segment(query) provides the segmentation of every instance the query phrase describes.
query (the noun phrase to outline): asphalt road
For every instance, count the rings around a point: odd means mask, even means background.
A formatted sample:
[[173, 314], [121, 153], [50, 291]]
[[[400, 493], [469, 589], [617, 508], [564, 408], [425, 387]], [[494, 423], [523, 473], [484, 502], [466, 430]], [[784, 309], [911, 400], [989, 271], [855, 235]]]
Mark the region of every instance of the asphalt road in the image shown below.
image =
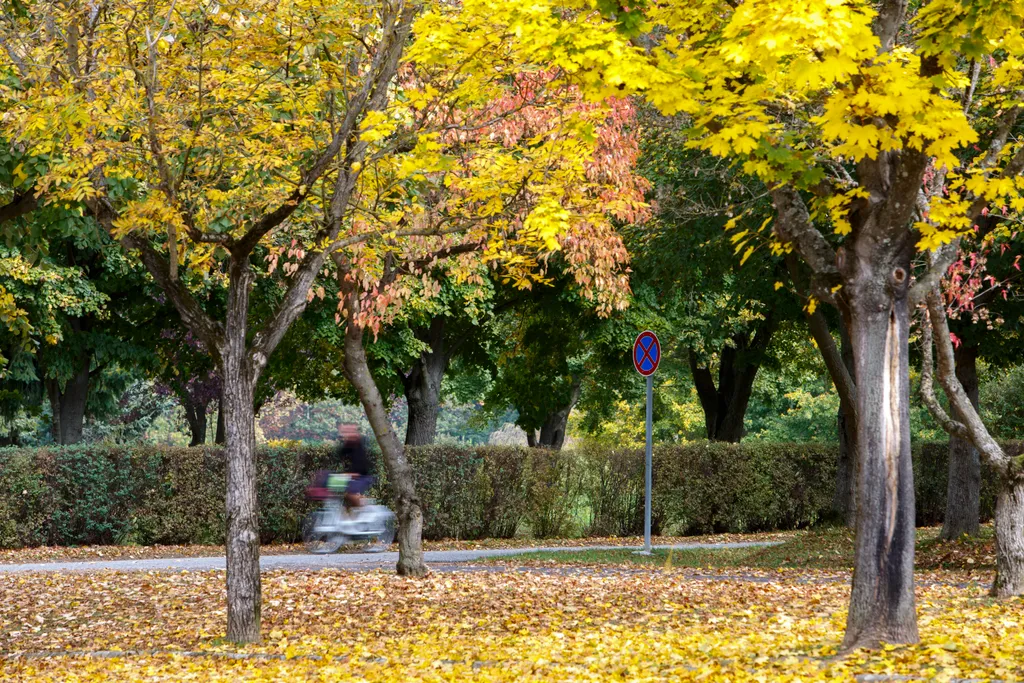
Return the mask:
[[[225, 558], [221, 556], [157, 559], [0, 564], [0, 574], [14, 574], [28, 572], [149, 571], [204, 571], [225, 569]], [[289, 555], [270, 555], [261, 557], [261, 571], [334, 569], [365, 570], [393, 567], [397, 561], [398, 552], [368, 553], [342, 553], [326, 555], [301, 554]], [[581, 547], [554, 547], [437, 551], [424, 552], [427, 564], [448, 565], [541, 551], [562, 552], [593, 550], [636, 549], [636, 546], [605, 545]], [[745, 548], [777, 545], [779, 542], [734, 542], [736, 543], [656, 545], [656, 549], [675, 549], [680, 550]]]

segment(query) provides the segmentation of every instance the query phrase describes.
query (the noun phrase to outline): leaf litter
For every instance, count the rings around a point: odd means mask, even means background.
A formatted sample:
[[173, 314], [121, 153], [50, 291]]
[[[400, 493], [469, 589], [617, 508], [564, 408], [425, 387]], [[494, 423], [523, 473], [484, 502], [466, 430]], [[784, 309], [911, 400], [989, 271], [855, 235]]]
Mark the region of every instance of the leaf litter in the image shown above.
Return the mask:
[[706, 570], [699, 579], [685, 570], [652, 568], [641, 571], [602, 573], [579, 568], [563, 573], [520, 571], [435, 573], [416, 581], [385, 572], [295, 571], [266, 573], [263, 584], [263, 643], [240, 647], [222, 640], [225, 618], [223, 572], [30, 574], [0, 576], [0, 680], [75, 681], [201, 680], [206, 681], [450, 681], [459, 680], [784, 681], [849, 680], [864, 674], [908, 676], [925, 680], [987, 679], [1018, 680], [1024, 675], [1024, 601], [991, 601], [980, 582], [964, 584], [961, 574], [934, 571], [922, 576], [917, 591], [922, 643], [836, 658], [845, 619], [849, 577], [840, 572], [790, 569], [753, 572], [766, 580], [754, 582]]

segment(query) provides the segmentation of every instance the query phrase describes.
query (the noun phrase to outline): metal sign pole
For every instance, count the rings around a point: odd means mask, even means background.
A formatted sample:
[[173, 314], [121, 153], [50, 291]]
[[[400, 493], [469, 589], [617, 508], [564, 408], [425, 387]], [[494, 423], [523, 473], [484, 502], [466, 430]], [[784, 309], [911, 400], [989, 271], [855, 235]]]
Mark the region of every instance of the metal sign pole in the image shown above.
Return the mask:
[[646, 437], [645, 472], [645, 508], [644, 531], [644, 553], [651, 553], [652, 479], [653, 420], [652, 415], [653, 375], [647, 375], [646, 380]]

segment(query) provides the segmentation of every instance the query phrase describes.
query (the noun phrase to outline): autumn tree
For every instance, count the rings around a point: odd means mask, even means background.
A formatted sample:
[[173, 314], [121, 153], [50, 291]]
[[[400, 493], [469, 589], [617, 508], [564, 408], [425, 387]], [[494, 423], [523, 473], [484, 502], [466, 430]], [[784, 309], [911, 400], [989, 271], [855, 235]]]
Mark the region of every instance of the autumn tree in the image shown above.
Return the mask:
[[[564, 249], [599, 297], [624, 285], [624, 276], [611, 273], [624, 256], [607, 222], [602, 180], [590, 175], [595, 125], [607, 116], [603, 104], [555, 119], [536, 137], [506, 146], [499, 136], [474, 138], [472, 132], [509, 113], [502, 103], [525, 82], [504, 74], [522, 72], [516, 51], [490, 43], [477, 60], [458, 67], [415, 67], [406, 60], [415, 20], [424, 2], [310, 4], [305, 2], [224, 4], [125, 1], [110, 3], [29, 4], [4, 17], [1, 37], [10, 58], [1, 89], [12, 139], [43, 164], [24, 176], [3, 213], [12, 217], [57, 204], [80, 206], [141, 263], [177, 310], [190, 333], [213, 355], [223, 385], [222, 404], [226, 429], [228, 638], [242, 642], [259, 640], [260, 594], [253, 403], [259, 379], [289, 329], [319, 292], [316, 277], [327, 271], [340, 291], [346, 375], [358, 391], [383, 452], [401, 525], [399, 572], [417, 574], [424, 571], [419, 539], [420, 512], [409, 465], [389, 423], [366, 363], [363, 340], [411, 295], [413, 286], [439, 260], [466, 256], [460, 276], [471, 278], [475, 269], [501, 263], [508, 278], [529, 283], [543, 253]], [[287, 289], [265, 315], [254, 316], [251, 295], [257, 275], [278, 266], [287, 277]], [[565, 109], [564, 71], [544, 74], [545, 107]], [[204, 308], [194, 292], [209, 280], [225, 291], [223, 315]]]
[[[737, 231], [740, 252], [766, 241], [781, 253], [792, 253], [809, 272], [807, 291], [817, 301], [836, 305], [849, 327], [856, 392], [856, 449], [858, 462], [856, 559], [844, 647], [875, 646], [882, 642], [915, 642], [918, 638], [913, 584], [914, 498], [910, 453], [908, 341], [911, 311], [935, 286], [952, 259], [945, 248], [974, 226], [983, 209], [998, 201], [1017, 211], [1024, 206], [1017, 189], [1024, 153], [1009, 137], [1018, 112], [1024, 6], [1012, 1], [983, 4], [941, 0], [915, 5], [898, 0], [847, 3], [780, 0], [737, 3], [713, 1], [684, 4], [653, 1], [626, 10], [613, 3], [526, 3], [465, 3], [464, 21], [433, 25], [450, 41], [470, 45], [476, 35], [522, 32], [534, 37], [527, 50], [534, 59], [546, 58], [581, 72], [597, 92], [637, 92], [665, 114], [686, 116], [691, 122], [690, 144], [731, 161], [769, 188], [775, 215], [761, 230]], [[1019, 563], [1006, 558], [1024, 547], [1020, 540], [1024, 501], [1014, 459], [1006, 460], [997, 521], [1000, 593], [1015, 591]], [[943, 321], [931, 311], [937, 339]]]

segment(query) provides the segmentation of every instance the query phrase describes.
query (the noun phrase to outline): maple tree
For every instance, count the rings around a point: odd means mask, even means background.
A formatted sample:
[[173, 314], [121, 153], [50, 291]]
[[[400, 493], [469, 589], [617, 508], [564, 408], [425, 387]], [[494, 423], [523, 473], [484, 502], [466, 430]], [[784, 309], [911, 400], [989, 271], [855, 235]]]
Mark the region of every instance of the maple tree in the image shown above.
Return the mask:
[[[685, 116], [691, 124], [691, 145], [729, 160], [768, 186], [776, 216], [755, 230], [736, 230], [737, 246], [743, 260], [760, 247], [794, 255], [811, 271], [808, 307], [812, 313], [820, 301], [836, 305], [848, 323], [852, 350], [858, 466], [857, 555], [845, 643], [849, 647], [918, 640], [913, 580], [913, 476], [910, 459], [908, 342], [912, 309], [927, 299], [940, 350], [940, 380], [955, 404], [961, 395], [946, 354], [944, 321], [936, 287], [955, 257], [958, 238], [971, 230], [985, 209], [1004, 206], [1009, 214], [1024, 208], [1020, 187], [1024, 150], [1011, 136], [1018, 118], [1024, 42], [1019, 32], [1024, 6], [1012, 0], [983, 3], [937, 0], [919, 6], [896, 0], [861, 2], [769, 0], [739, 4], [715, 0], [685, 4], [651, 1], [629, 9], [581, 2], [467, 2], [458, 22], [438, 12], [432, 27], [439, 60], [446, 58], [439, 46], [459, 45], [462, 60], [491, 35], [531, 34], [527, 54], [575, 70], [595, 95], [636, 91], [665, 114]], [[1003, 484], [996, 521], [1000, 550], [995, 593], [1006, 595], [1024, 591], [1024, 486], [1019, 462], [978, 445], [1000, 471]], [[964, 419], [973, 442], [986, 441], [977, 421]]]
[[[606, 215], [634, 211], [640, 200], [617, 191], [594, 160], [601, 143], [597, 128], [615, 114], [615, 107], [596, 102], [580, 107], [573, 80], [558, 67], [527, 74], [512, 47], [494, 45], [464, 67], [433, 67], [411, 50], [413, 25], [425, 2], [337, 3], [328, 7], [302, 1], [217, 4], [121, 1], [111, 3], [27, 4], [5, 15], [0, 29], [9, 58], [1, 91], [10, 138], [31, 162], [16, 167], [13, 197], [2, 209], [6, 221], [58, 204], [88, 215], [141, 262], [177, 310], [190, 333], [213, 355], [223, 386], [221, 402], [226, 429], [228, 638], [238, 641], [259, 640], [260, 588], [254, 457], [254, 400], [258, 382], [272, 354], [311, 300], [324, 294], [321, 272], [336, 279], [344, 328], [345, 372], [358, 392], [380, 445], [395, 489], [400, 528], [399, 573], [424, 573], [419, 534], [421, 516], [408, 462], [385, 413], [367, 364], [363, 341], [407, 301], [437, 292], [429, 270], [445, 259], [453, 276], [472, 281], [480, 269], [500, 265], [503, 276], [525, 287], [542, 278], [544, 255], [560, 250], [574, 266], [575, 277], [604, 311], [616, 306], [627, 283], [620, 269], [626, 255]], [[268, 314], [253, 316], [251, 293], [257, 274], [281, 268], [288, 285]], [[222, 317], [204, 307], [194, 291], [211, 282], [226, 291]], [[416, 34], [429, 43], [429, 27]]]

